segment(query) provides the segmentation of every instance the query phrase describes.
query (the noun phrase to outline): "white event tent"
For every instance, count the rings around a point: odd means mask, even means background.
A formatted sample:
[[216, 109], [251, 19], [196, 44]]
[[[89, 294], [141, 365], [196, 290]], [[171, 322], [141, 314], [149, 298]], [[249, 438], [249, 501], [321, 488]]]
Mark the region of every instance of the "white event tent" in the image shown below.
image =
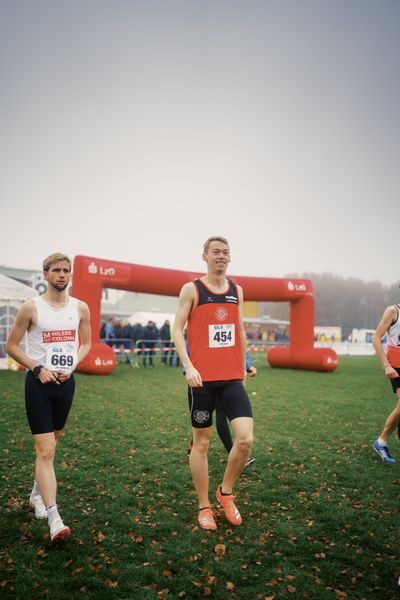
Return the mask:
[[38, 295], [38, 291], [0, 273], [0, 368], [7, 368], [6, 341], [10, 330], [14, 322], [18, 310], [23, 302]]

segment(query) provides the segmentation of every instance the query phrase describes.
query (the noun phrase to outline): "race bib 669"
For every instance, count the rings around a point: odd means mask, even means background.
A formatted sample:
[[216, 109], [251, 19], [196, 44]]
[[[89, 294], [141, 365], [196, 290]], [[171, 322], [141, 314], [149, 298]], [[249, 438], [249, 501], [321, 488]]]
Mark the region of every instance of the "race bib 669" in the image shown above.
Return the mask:
[[67, 374], [72, 372], [75, 368], [77, 363], [77, 353], [75, 350], [63, 348], [64, 347], [55, 345], [48, 348], [46, 354], [46, 368], [52, 371], [54, 371]]

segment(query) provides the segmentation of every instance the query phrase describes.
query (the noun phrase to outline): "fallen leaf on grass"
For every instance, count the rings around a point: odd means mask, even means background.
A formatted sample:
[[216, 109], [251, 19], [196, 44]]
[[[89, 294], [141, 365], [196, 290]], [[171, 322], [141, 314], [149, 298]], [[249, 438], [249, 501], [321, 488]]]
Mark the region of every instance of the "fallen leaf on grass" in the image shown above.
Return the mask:
[[226, 546], [223, 544], [217, 544], [214, 549], [215, 554], [218, 556], [224, 556], [226, 552]]
[[105, 535], [100, 531], [97, 536], [97, 541], [100, 543], [104, 541], [105, 537]]
[[296, 587], [295, 587], [291, 585], [290, 585], [288, 586], [287, 586], [286, 590], [290, 593], [294, 593], [296, 591]]
[[196, 562], [198, 559], [199, 558], [198, 555], [195, 554], [195, 555], [189, 557], [189, 561], [192, 562]]
[[165, 569], [165, 570], [162, 571], [162, 575], [165, 577], [170, 579], [172, 576], [172, 574], [170, 570]]
[[132, 542], [140, 543], [143, 541], [143, 537], [140, 535], [136, 536], [134, 532], [131, 529], [128, 533], [128, 535]]

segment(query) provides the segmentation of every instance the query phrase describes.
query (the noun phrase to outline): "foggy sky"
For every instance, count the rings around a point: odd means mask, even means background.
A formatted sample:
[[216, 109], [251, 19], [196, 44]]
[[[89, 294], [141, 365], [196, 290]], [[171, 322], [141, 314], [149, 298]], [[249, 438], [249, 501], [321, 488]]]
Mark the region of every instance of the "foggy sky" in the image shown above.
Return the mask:
[[232, 260], [229, 272], [240, 275], [283, 276], [287, 273], [323, 272], [391, 283], [398, 281], [397, 248], [400, 135], [400, 3], [394, 0], [178, 1], [17, 1], [0, 3], [0, 152], [1, 166], [0, 189], [1, 215], [0, 265], [40, 269], [43, 258], [54, 251], [178, 269], [202, 270], [202, 244], [209, 235], [223, 235], [230, 240]]

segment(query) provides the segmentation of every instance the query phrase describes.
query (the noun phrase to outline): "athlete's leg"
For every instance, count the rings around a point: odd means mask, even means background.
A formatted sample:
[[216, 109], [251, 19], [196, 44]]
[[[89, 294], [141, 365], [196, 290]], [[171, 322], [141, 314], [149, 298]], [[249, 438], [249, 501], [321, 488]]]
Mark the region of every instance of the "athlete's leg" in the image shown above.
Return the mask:
[[[30, 497], [39, 496], [37, 495], [41, 496], [41, 492], [37, 481], [35, 478], [34, 483], [31, 493]], [[59, 439], [63, 432], [61, 431], [55, 431], [54, 433], [56, 444], [56, 446]]]
[[35, 475], [35, 479], [38, 485], [45, 507], [56, 504], [56, 496], [57, 486], [54, 468], [54, 460], [56, 445], [56, 436], [54, 432], [49, 433], [37, 434], [34, 435], [36, 454]]
[[232, 450], [233, 444], [229, 426], [227, 417], [222, 407], [218, 401], [215, 403], [216, 421], [216, 426], [217, 432], [225, 448], [228, 453]]
[[231, 494], [233, 486], [243, 469], [252, 447], [253, 439], [253, 419], [250, 417], [237, 417], [230, 422], [235, 435], [234, 443], [228, 457], [228, 461], [221, 486], [223, 494]]
[[35, 478], [39, 488], [45, 508], [56, 504], [57, 483], [54, 468], [54, 459], [57, 442], [62, 434], [62, 430], [65, 424], [72, 404], [75, 386], [75, 380], [72, 378], [66, 382], [58, 393], [58, 397], [53, 402], [53, 411], [52, 418], [54, 431], [43, 433], [33, 435], [35, 441], [36, 453]]
[[387, 443], [391, 435], [396, 428], [399, 423], [400, 419], [400, 388], [396, 389], [397, 399], [397, 403], [395, 408], [390, 414], [387, 419], [383, 429], [380, 435], [380, 438]]
[[189, 461], [192, 478], [198, 495], [199, 509], [210, 506], [209, 497], [209, 486], [208, 463], [208, 450], [212, 427], [203, 428], [193, 428], [193, 446], [190, 455]]

